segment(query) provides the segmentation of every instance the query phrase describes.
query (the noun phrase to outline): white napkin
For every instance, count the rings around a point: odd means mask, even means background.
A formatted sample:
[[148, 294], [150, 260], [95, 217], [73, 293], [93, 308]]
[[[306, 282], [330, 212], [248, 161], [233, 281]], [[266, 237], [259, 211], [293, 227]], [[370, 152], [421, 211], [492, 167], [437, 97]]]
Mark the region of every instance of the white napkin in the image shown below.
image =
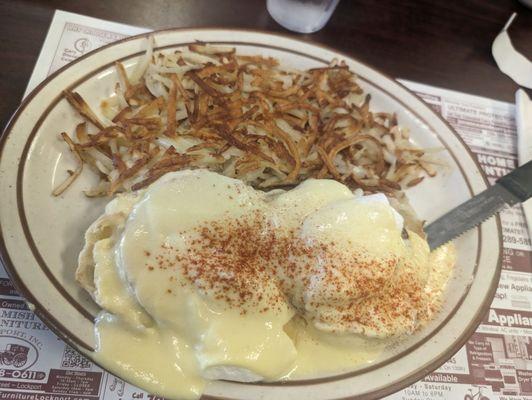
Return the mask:
[[[515, 94], [516, 102], [516, 119], [518, 143], [518, 162], [520, 166], [532, 159], [532, 102], [525, 91], [523, 89], [519, 89]], [[522, 204], [530, 235], [532, 238], [532, 198]]]
[[509, 36], [507, 30], [517, 15], [515, 12], [507, 22], [502, 31], [496, 37], [492, 44], [492, 54], [500, 70], [521, 86], [532, 88], [532, 62], [516, 50], [513, 46]]

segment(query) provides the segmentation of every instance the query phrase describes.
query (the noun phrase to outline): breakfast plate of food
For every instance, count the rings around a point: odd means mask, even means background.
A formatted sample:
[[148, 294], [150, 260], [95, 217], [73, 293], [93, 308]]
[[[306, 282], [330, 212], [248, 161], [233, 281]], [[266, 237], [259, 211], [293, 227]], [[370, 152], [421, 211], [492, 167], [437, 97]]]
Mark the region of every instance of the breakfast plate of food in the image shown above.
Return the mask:
[[7, 271], [30, 307], [56, 334], [100, 366], [149, 392], [171, 399], [292, 399], [376, 398], [398, 391], [439, 367], [460, 348], [477, 327], [492, 301], [500, 274], [501, 230], [496, 217], [449, 243], [430, 249], [423, 226], [489, 186], [473, 154], [449, 125], [412, 92], [372, 68], [334, 50], [275, 34], [218, 29], [171, 29], [129, 38], [91, 52], [50, 76], [26, 98], [5, 129], [0, 146], [0, 187], [3, 197], [0, 212], [0, 254]]

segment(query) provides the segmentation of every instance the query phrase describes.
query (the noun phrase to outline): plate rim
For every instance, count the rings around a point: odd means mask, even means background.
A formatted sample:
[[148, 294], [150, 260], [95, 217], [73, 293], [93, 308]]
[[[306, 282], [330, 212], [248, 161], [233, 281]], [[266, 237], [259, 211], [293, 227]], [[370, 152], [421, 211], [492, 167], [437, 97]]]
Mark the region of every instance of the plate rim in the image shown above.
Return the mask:
[[[328, 51], [354, 61], [392, 81], [419, 101], [428, 106], [421, 97], [391, 76], [374, 67], [367, 64], [344, 52], [323, 44], [303, 40], [296, 35], [252, 29], [207, 26], [195, 28], [168, 28], [139, 34], [121, 39], [105, 45], [85, 54], [54, 72], [39, 84], [26, 96], [8, 120], [0, 138], [0, 164], [2, 160], [3, 151], [15, 125], [25, 109], [32, 101], [34, 97], [56, 77], [74, 65], [110, 47], [119, 46], [123, 43], [160, 34], [188, 32], [215, 31], [234, 33], [240, 32], [258, 34], [262, 36], [279, 37], [298, 42]], [[431, 361], [428, 366], [421, 367], [399, 381], [366, 393], [336, 400], [341, 400], [350, 398], [371, 399], [393, 393], [415, 382], [440, 366], [460, 348], [475, 331], [489, 309], [493, 300], [502, 269], [502, 253], [503, 247], [501, 222], [498, 214], [495, 219], [499, 246], [499, 257], [490, 288], [484, 301], [475, 314], [469, 325], [447, 350]], [[76, 341], [69, 336], [70, 331], [38, 302], [18, 274], [17, 270], [9, 255], [3, 235], [0, 222], [0, 258], [14, 286], [17, 290], [30, 305], [30, 309], [58, 336], [68, 344], [75, 348], [84, 352]], [[484, 184], [489, 187], [489, 183], [483, 170], [474, 154], [462, 138], [447, 121], [433, 110], [427, 107], [433, 116], [446, 126], [469, 155], [475, 165]], [[208, 399], [219, 399], [219, 397], [208, 395], [203, 396]], [[17, 169], [25, 161], [21, 157]], [[401, 98], [391, 97], [402, 103]], [[27, 141], [21, 146], [26, 147]], [[313, 385], [310, 380], [307, 385]]]

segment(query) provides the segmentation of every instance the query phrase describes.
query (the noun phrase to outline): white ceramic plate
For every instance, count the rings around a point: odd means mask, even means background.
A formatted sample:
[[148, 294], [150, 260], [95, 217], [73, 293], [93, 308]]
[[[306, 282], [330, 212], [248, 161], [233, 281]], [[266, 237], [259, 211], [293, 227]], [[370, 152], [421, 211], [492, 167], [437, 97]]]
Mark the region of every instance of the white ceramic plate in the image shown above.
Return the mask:
[[[74, 282], [74, 270], [86, 228], [103, 211], [104, 201], [86, 199], [81, 191], [94, 183], [90, 173], [85, 174], [60, 198], [51, 197], [51, 191], [65, 176], [66, 169], [74, 167], [74, 160], [58, 136], [61, 131], [71, 132], [81, 119], [61, 96], [63, 89], [77, 90], [91, 105], [112, 93], [117, 77], [113, 63], [120, 59], [129, 71], [135, 66], [146, 45], [146, 35], [140, 35], [99, 49], [75, 61], [50, 77], [26, 98], [6, 128], [0, 144], [0, 191], [2, 198], [0, 213], [0, 250], [3, 262], [17, 287], [45, 323], [67, 342], [89, 356], [94, 343], [93, 318], [99, 309]], [[455, 274], [449, 285], [443, 310], [436, 320], [419, 333], [387, 349], [377, 361], [334, 376], [318, 376], [286, 383], [248, 384], [215, 381], [207, 387], [205, 397], [231, 399], [316, 399], [375, 398], [394, 392], [421, 378], [451, 357], [473, 332], [491, 303], [500, 274], [501, 238], [499, 220], [492, 219], [456, 240], [459, 256]], [[451, 170], [433, 179], [427, 179], [408, 193], [411, 201], [421, 217], [429, 221], [486, 188], [487, 183], [475, 158], [455, 132], [423, 102], [401, 85], [364, 64], [332, 50], [282, 36], [257, 32], [214, 29], [192, 30], [169, 30], [153, 33], [157, 49], [172, 49], [198, 40], [235, 46], [239, 52], [277, 57], [285, 65], [302, 68], [323, 66], [334, 58], [344, 59], [359, 76], [362, 87], [371, 94], [373, 110], [397, 111], [400, 124], [410, 128], [413, 140], [423, 147], [443, 146], [446, 150], [443, 154]]]

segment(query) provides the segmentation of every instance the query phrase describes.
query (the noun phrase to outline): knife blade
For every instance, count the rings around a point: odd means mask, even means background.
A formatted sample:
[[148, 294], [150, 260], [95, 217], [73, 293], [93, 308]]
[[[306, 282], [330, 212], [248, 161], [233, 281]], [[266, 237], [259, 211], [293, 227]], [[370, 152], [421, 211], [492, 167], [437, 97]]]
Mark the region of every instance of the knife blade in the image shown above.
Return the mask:
[[[517, 141], [518, 165], [524, 164], [532, 159], [532, 101], [523, 89], [517, 90], [515, 95], [516, 99], [515, 114], [517, 133]], [[523, 210], [528, 229], [529, 234], [532, 238], [532, 201], [527, 201], [523, 206]]]
[[498, 179], [495, 184], [437, 219], [424, 228], [431, 251], [480, 224], [501, 210], [506, 206], [511, 206], [528, 200], [532, 195], [532, 161], [530, 161], [506, 175]]

